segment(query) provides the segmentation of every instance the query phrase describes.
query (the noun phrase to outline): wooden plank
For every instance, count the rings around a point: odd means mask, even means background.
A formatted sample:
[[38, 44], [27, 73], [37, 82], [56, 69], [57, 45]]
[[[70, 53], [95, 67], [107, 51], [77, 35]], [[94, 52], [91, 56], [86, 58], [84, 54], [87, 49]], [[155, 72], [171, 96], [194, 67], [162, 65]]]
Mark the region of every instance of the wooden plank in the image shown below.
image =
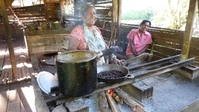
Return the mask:
[[32, 63], [28, 63], [28, 65], [27, 65], [29, 73], [27, 77], [30, 78], [34, 75], [36, 75], [38, 72], [33, 69], [33, 67]]
[[28, 10], [26, 9], [30, 10], [34, 10], [39, 8], [39, 9], [44, 7], [44, 4], [38, 4], [40, 5], [29, 6], [23, 7], [13, 8], [14, 11], [20, 11], [25, 9]]
[[31, 64], [30, 63], [26, 63], [28, 64], [24, 63], [24, 67], [25, 71], [24, 79], [30, 79], [31, 78], [31, 74], [29, 68], [27, 67]]
[[[6, 57], [5, 64], [9, 66], [7, 67], [9, 68], [5, 69], [5, 75], [4, 80], [5, 78], [6, 83], [10, 83], [14, 81], [12, 74], [12, 72], [11, 68], [12, 70], [9, 57]], [[16, 72], [16, 77], [15, 77], [17, 80], [17, 74]], [[17, 69], [16, 70], [17, 72]]]
[[21, 65], [22, 67], [20, 57], [18, 54], [16, 57], [17, 67], [18, 71], [17, 72], [17, 79], [20, 79], [22, 74]]
[[29, 62], [27, 59], [27, 55], [24, 54], [22, 58], [21, 56], [22, 63], [23, 77], [21, 78], [26, 79], [31, 78], [27, 76], [30, 76], [29, 69], [28, 67], [30, 63]]
[[155, 36], [159, 36], [164, 38], [168, 37], [169, 38], [175, 38], [179, 39], [179, 40], [183, 38], [184, 34], [184, 32], [180, 31], [174, 31], [170, 30], [170, 31], [165, 30], [157, 31], [160, 29], [156, 28], [158, 29], [150, 30], [149, 31], [150, 33]]
[[96, 9], [96, 12], [97, 14], [108, 15], [108, 14], [111, 9], [110, 8], [106, 9], [108, 8], [104, 9]]
[[172, 56], [173, 55], [181, 54], [181, 50], [177, 49], [176, 50], [174, 49], [169, 48], [162, 46], [158, 46], [154, 45], [155, 47], [154, 48], [154, 52], [157, 51], [162, 53], [168, 55]]
[[12, 77], [11, 65], [10, 64], [10, 60], [9, 56], [8, 49], [6, 49], [6, 53], [5, 57], [3, 70], [0, 78], [0, 84], [6, 84], [10, 74]]
[[164, 39], [158, 39], [160, 40], [156, 40], [155, 43], [157, 45], [159, 45], [171, 48], [178, 49], [182, 49], [182, 45], [178, 43], [174, 43], [173, 41], [169, 41]]
[[189, 58], [195, 57], [196, 59], [194, 60], [199, 62], [199, 57], [198, 53], [194, 52], [191, 52], [190, 50]]
[[21, 72], [20, 79], [22, 79], [26, 77], [25, 66], [24, 68], [24, 63], [21, 58], [21, 67], [20, 65]]
[[30, 82], [23, 82], [19, 84], [21, 85], [20, 88], [17, 88], [17, 91], [20, 97], [21, 103], [21, 110], [22, 108], [21, 112], [33, 112], [37, 111], [35, 109], [35, 100], [34, 102], [35, 97], [34, 93], [33, 88]]
[[6, 43], [0, 43], [1, 52], [0, 55], [0, 67], [3, 67], [5, 55], [7, 47]]
[[22, 14], [17, 16], [20, 18], [25, 17], [35, 17], [46, 16], [43, 14], [33, 14], [35, 15], [31, 14]]
[[49, 112], [49, 110], [43, 96], [40, 88], [38, 85], [34, 76], [31, 77], [31, 82], [33, 86], [35, 95], [36, 96], [35, 99], [35, 107], [37, 112]]
[[151, 36], [156, 39], [157, 43], [158, 41], [162, 41], [165, 42], [163, 41], [168, 42], [166, 41], [176, 43], [182, 45], [182, 39], [184, 38], [180, 37], [182, 38], [172, 37], [165, 37], [158, 35], [151, 34], [153, 35]]
[[189, 47], [194, 47], [199, 46], [199, 38], [193, 38], [192, 36], [191, 41], [191, 46]]
[[105, 1], [107, 0], [103, 1], [99, 1], [101, 0], [97, 1], [96, 5], [99, 4], [109, 4], [113, 2], [110, 1]]
[[189, 52], [189, 56], [192, 55], [196, 56], [195, 57], [199, 56], [199, 49], [197, 48], [190, 48]]

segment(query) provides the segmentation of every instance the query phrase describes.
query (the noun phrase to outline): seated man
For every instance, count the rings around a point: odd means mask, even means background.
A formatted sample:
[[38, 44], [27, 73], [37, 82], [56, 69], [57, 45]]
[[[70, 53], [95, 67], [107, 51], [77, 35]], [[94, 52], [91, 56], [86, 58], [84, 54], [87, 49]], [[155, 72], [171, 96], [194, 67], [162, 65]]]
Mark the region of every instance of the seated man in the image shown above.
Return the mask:
[[137, 29], [132, 29], [128, 35], [127, 36], [128, 41], [129, 41], [126, 51], [127, 59], [131, 59], [139, 56], [139, 57], [147, 59], [148, 57], [148, 61], [151, 59], [152, 55], [151, 56], [148, 52], [147, 54], [146, 51], [149, 45], [150, 44], [152, 43], [152, 39], [151, 34], [147, 31], [149, 26], [151, 26], [151, 22], [147, 20], [144, 20], [140, 23], [140, 27]]

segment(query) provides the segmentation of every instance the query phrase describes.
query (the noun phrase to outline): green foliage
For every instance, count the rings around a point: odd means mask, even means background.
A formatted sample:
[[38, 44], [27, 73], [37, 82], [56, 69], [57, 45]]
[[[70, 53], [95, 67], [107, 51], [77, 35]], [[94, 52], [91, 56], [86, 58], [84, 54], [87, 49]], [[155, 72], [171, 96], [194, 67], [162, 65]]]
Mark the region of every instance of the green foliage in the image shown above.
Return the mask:
[[151, 19], [153, 15], [153, 11], [149, 10], [130, 10], [126, 12], [123, 12], [122, 16], [122, 20], [140, 20], [144, 18], [145, 19], [151, 20], [149, 19]]
[[[150, 20], [152, 22], [152, 26], [156, 26], [161, 27], [175, 29], [179, 29], [183, 30], [186, 24], [189, 4], [189, 0], [161, 0], [161, 2], [158, 1], [160, 0], [151, 0], [150, 2], [145, 0], [137, 1], [133, 1], [133, 4], [129, 4], [130, 1], [128, 0], [123, 0], [127, 3], [123, 5], [125, 10], [122, 13], [122, 20], [126, 20], [124, 21], [130, 20], [134, 20], [132, 21], [139, 20], [147, 19]], [[130, 7], [126, 7], [124, 6], [128, 6], [131, 5]], [[144, 4], [141, 3], [145, 3], [146, 4]], [[156, 3], [158, 4], [155, 4]]]

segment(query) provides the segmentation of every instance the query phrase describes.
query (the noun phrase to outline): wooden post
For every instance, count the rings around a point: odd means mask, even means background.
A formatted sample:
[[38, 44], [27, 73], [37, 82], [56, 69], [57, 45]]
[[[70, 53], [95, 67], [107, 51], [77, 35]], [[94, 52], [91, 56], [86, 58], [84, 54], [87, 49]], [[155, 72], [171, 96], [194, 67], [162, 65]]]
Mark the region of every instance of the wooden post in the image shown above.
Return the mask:
[[12, 76], [14, 80], [15, 79], [17, 78], [17, 71], [15, 57], [12, 43], [11, 30], [10, 31], [8, 16], [6, 10], [5, 2], [6, 1], [2, 0], [0, 2], [0, 10], [4, 20], [4, 24], [6, 32], [6, 37], [8, 44], [9, 49], [10, 57], [12, 68], [12, 74], [13, 72]]
[[[197, 0], [198, 5], [197, 3], [198, 9], [199, 12], [199, 0]], [[199, 17], [199, 14], [198, 15]]]
[[61, 11], [60, 13], [60, 17], [59, 26], [61, 26], [62, 22], [63, 24], [65, 13], [65, 7], [64, 9], [65, 5], [64, 5], [66, 1], [64, 0], [59, 0], [60, 4]]
[[118, 0], [118, 13], [117, 26], [117, 41], [118, 39], [117, 43], [118, 47], [121, 40], [120, 36], [121, 34], [121, 30], [120, 29], [121, 25], [122, 11], [122, 0]]
[[193, 25], [195, 16], [196, 8], [197, 3], [195, 2], [198, 0], [190, 0], [188, 13], [186, 25], [184, 36], [183, 41], [182, 51], [182, 55], [181, 60], [184, 60], [188, 58], [189, 51], [191, 40], [193, 29]]
[[59, 0], [60, 4], [61, 11], [61, 15], [64, 15], [65, 13], [65, 7], [64, 9], [66, 2], [65, 0]]
[[47, 29], [50, 29], [50, 25], [48, 12], [47, 1], [48, 0], [43, 0], [44, 4], [45, 8], [44, 6], [45, 13], [45, 17], [47, 24]]
[[[113, 30], [115, 30], [114, 26], [114, 24], [115, 22], [118, 27], [118, 22], [117, 24], [118, 20], [118, 17], [119, 19], [118, 14], [118, 5], [119, 7], [118, 2], [119, 4], [118, 0], [112, 0], [112, 24], [111, 29]], [[117, 38], [117, 40], [118, 40], [118, 39]], [[117, 42], [118, 44], [118, 41]], [[114, 28], [114, 29], [113, 29], [113, 28]]]
[[112, 23], [117, 22], [117, 17], [118, 19], [117, 15], [118, 17], [118, 0], [112, 0]]

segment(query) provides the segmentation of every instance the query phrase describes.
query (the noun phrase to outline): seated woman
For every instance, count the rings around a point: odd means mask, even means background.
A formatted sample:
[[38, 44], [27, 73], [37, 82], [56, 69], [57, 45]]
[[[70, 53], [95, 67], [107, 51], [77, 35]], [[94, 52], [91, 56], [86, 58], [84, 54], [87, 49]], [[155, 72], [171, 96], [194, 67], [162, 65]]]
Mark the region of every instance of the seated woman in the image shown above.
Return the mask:
[[[97, 60], [97, 65], [101, 65], [105, 63], [104, 58], [104, 57], [99, 58], [100, 55], [102, 55], [102, 51], [103, 51], [109, 48], [108, 47], [105, 42], [103, 38], [99, 29], [94, 25], [97, 19], [96, 15], [96, 11], [93, 5], [88, 5], [82, 9], [81, 12], [81, 19], [83, 20], [83, 24], [78, 26], [73, 29], [70, 35], [69, 42], [68, 50], [88, 50], [96, 52], [98, 61]], [[112, 58], [114, 63], [118, 64], [122, 64], [123, 63], [122, 60], [118, 60], [115, 55], [112, 54]]]
[[126, 54], [128, 59], [131, 59], [135, 57], [139, 57], [138, 56], [146, 59], [147, 57], [149, 61], [151, 57], [153, 56], [148, 53], [146, 53], [146, 51], [149, 45], [150, 44], [152, 43], [152, 39], [151, 34], [147, 31], [149, 26], [151, 26], [151, 22], [147, 20], [143, 20], [140, 24], [139, 28], [137, 29], [132, 29], [128, 35], [127, 34], [127, 38], [129, 42], [126, 50]]

